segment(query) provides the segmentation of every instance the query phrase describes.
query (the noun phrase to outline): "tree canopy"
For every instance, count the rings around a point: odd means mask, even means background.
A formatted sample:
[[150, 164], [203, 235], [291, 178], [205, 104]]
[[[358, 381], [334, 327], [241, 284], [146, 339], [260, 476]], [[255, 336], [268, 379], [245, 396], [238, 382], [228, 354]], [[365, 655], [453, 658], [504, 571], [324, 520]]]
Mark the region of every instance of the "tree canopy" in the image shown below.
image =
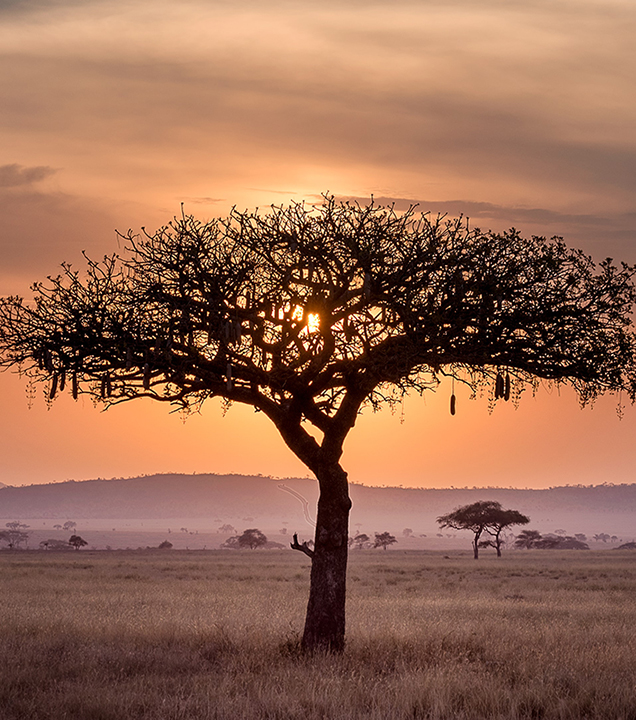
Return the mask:
[[405, 392], [434, 390], [445, 376], [468, 384], [475, 393], [490, 388], [491, 402], [519, 398], [523, 389], [541, 379], [572, 384], [584, 403], [609, 390], [636, 398], [635, 341], [630, 315], [634, 294], [634, 268], [604, 260], [598, 267], [582, 252], [567, 248], [561, 239], [522, 238], [516, 230], [500, 233], [467, 228], [466, 222], [376, 206], [373, 202], [365, 207], [325, 197], [323, 205], [292, 204], [265, 212], [238, 212], [204, 223], [185, 215], [153, 233], [126, 233], [123, 254], [88, 261], [84, 272], [65, 264], [60, 275], [34, 285], [34, 300], [9, 297], [0, 300], [0, 365], [19, 369], [32, 382], [45, 382], [50, 402], [68, 386], [74, 398], [83, 393], [108, 406], [145, 396], [191, 412], [210, 398], [249, 404], [272, 420], [289, 448], [316, 474], [320, 487], [304, 647], [343, 648], [349, 500], [347, 476], [340, 463], [344, 442], [362, 407], [398, 403]]

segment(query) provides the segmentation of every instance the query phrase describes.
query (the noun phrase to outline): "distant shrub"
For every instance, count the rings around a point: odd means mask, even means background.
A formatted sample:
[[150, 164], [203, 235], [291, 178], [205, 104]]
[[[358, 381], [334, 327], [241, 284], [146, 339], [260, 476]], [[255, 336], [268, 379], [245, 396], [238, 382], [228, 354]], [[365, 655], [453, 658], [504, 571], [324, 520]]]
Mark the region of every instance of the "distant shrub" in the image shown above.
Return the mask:
[[73, 548], [65, 541], [58, 539], [49, 539], [40, 542], [39, 545], [41, 549], [51, 551], [69, 551]]
[[636, 549], [636, 542], [628, 542], [621, 545], [614, 549]]
[[168, 550], [173, 548], [173, 544], [167, 540], [165, 540], [158, 545], [158, 549], [167, 550]]

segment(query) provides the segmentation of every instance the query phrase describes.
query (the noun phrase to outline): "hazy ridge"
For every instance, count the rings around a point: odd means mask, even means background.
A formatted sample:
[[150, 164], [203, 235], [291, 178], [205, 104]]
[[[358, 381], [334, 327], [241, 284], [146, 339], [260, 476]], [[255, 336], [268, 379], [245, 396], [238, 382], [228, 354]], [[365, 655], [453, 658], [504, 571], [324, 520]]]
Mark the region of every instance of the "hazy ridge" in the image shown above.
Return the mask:
[[[298, 527], [308, 527], [305, 507], [299, 495], [305, 499], [310, 521], [314, 517], [318, 493], [316, 480], [304, 478], [276, 478], [257, 476], [201, 474], [193, 475], [160, 474], [124, 479], [69, 481], [60, 483], [0, 488], [0, 518], [147, 519], [194, 518], [206, 521], [212, 527], [223, 522], [269, 526], [288, 523]], [[427, 489], [392, 487], [373, 487], [351, 484], [352, 525], [399, 528], [411, 527], [416, 531], [429, 531], [435, 527], [435, 517], [460, 505], [482, 499], [498, 500], [506, 507], [518, 509], [531, 517], [533, 526], [552, 531], [560, 525], [572, 532], [590, 530], [598, 524], [615, 532], [636, 532], [636, 484], [554, 487], [546, 489], [480, 488]]]

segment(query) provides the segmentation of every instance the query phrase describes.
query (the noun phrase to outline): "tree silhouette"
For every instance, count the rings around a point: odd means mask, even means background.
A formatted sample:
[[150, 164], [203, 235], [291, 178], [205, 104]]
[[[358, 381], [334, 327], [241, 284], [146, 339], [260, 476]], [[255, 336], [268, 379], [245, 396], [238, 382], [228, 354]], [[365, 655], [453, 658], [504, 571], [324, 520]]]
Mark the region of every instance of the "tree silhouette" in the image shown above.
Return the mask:
[[[499, 502], [493, 501], [479, 501], [459, 508], [436, 519], [442, 528], [447, 527], [460, 530], [468, 530], [473, 532], [473, 546], [474, 558], [478, 559], [478, 547], [491, 546], [496, 548], [498, 557], [501, 557], [501, 532], [504, 528], [517, 524], [525, 524], [529, 522], [529, 518], [515, 510], [504, 510]], [[491, 539], [480, 542], [483, 531], [491, 535]]]
[[350, 501], [347, 476], [340, 462], [346, 438], [362, 408], [397, 404], [406, 392], [433, 390], [449, 375], [477, 391], [492, 387], [491, 401], [515, 399], [539, 378], [572, 384], [584, 403], [609, 390], [635, 397], [634, 338], [630, 323], [634, 269], [604, 261], [598, 268], [581, 252], [568, 249], [560, 239], [523, 239], [515, 229], [503, 234], [470, 229], [462, 222], [379, 207], [351, 205], [326, 197], [321, 207], [294, 204], [262, 213], [237, 212], [204, 224], [186, 215], [152, 234], [125, 235], [126, 251], [97, 262], [89, 259], [85, 274], [64, 264], [61, 275], [35, 285], [33, 303], [14, 297], [0, 301], [0, 357], [4, 366], [14, 366], [32, 382], [44, 381], [50, 401], [68, 385], [75, 399], [82, 393], [108, 405], [144, 397], [195, 411], [210, 397], [254, 406], [274, 423], [286, 444], [317, 477], [320, 489], [303, 648], [340, 651], [344, 648], [346, 574]]
[[501, 557], [501, 547], [503, 541], [501, 535], [502, 531], [512, 526], [527, 524], [530, 522], [530, 518], [515, 510], [508, 510], [502, 508], [491, 510], [491, 520], [484, 530], [490, 535], [490, 539], [481, 542], [479, 546], [488, 546], [496, 548], [497, 557]]
[[259, 547], [264, 547], [268, 542], [267, 537], [258, 529], [255, 528], [251, 529], [246, 529], [237, 539], [237, 543], [240, 548], [246, 548], [255, 549]]
[[75, 548], [76, 551], [88, 544], [81, 536], [74, 534], [69, 539], [69, 545]]
[[392, 544], [397, 542], [396, 538], [388, 532], [381, 533], [375, 533], [374, 548], [381, 547], [386, 551], [387, 547]]
[[26, 545], [30, 534], [26, 531], [29, 526], [19, 521], [11, 521], [6, 523], [7, 530], [0, 531], [0, 541], [5, 541], [10, 549], [19, 548], [23, 543]]
[[530, 549], [536, 546], [536, 543], [542, 539], [541, 534], [535, 530], [522, 530], [516, 538], [514, 545], [518, 548]]
[[357, 533], [355, 537], [349, 539], [349, 544], [355, 546], [359, 550], [370, 546], [370, 539], [368, 535], [364, 533]]

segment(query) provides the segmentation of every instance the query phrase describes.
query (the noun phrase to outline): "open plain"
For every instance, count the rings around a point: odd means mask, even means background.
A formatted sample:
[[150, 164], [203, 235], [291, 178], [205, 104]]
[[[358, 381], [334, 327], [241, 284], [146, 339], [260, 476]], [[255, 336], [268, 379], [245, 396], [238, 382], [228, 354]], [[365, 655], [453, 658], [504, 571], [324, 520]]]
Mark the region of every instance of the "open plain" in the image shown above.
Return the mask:
[[409, 718], [460, 719], [636, 720], [636, 554], [632, 551], [511, 551], [499, 560], [487, 552], [476, 563], [467, 552], [351, 551], [348, 587], [348, 644], [343, 657], [303, 657], [298, 650], [308, 589], [309, 559], [290, 551], [81, 551], [77, 552], [9, 551], [0, 552], [3, 594], [0, 610], [0, 716], [5, 720], [187, 720], [248, 718], [290, 720], [405, 720]]

